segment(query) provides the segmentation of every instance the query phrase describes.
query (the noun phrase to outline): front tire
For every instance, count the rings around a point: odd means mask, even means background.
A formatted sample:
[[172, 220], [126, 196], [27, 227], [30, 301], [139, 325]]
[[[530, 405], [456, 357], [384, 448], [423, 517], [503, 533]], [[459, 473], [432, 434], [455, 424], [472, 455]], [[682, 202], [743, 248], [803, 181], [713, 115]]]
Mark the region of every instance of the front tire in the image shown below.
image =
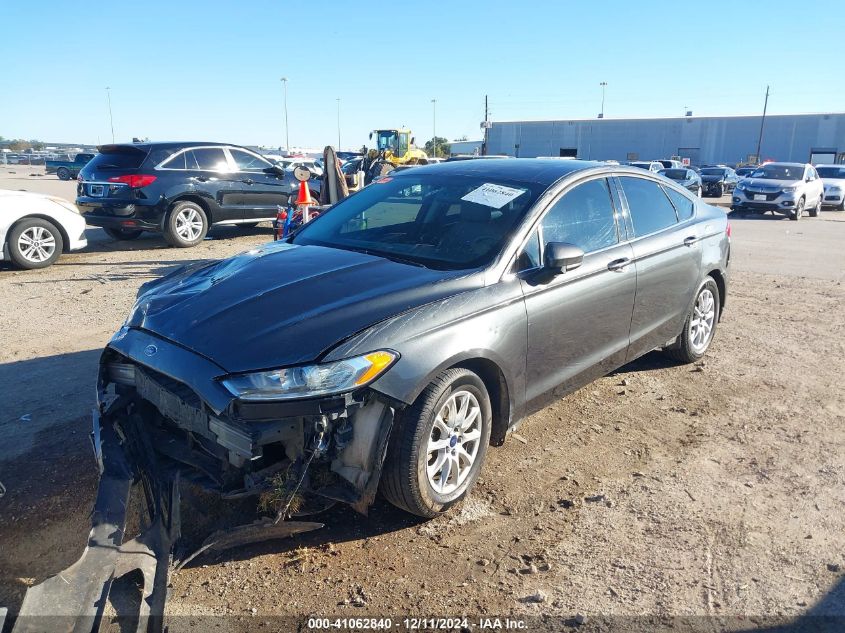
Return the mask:
[[791, 220], [796, 221], [800, 220], [803, 215], [804, 210], [805, 206], [805, 200], [802, 196], [799, 200], [795, 210], [790, 217]]
[[478, 477], [488, 448], [492, 422], [492, 409], [489, 396], [483, 382], [475, 373], [463, 368], [456, 368], [443, 371], [433, 380], [410, 407], [399, 414], [394, 425], [380, 483], [382, 494], [393, 505], [417, 516], [431, 518], [443, 513], [466, 496]]
[[165, 224], [164, 235], [165, 239], [171, 246], [185, 248], [194, 246], [203, 240], [208, 232], [209, 224], [204, 210], [197, 203], [190, 201], [177, 202], [168, 215]]
[[57, 177], [61, 180], [65, 181], [70, 180], [71, 175], [69, 169], [62, 167], [57, 170]]
[[143, 230], [131, 229], [122, 229], [110, 227], [104, 227], [105, 233], [114, 240], [123, 241], [127, 241], [137, 239], [143, 232]]
[[674, 345], [663, 350], [668, 356], [682, 363], [692, 363], [701, 359], [707, 351], [714, 337], [720, 314], [720, 297], [717, 284], [713, 278], [708, 276], [699, 288], [694, 302], [685, 321], [682, 331]]
[[63, 241], [61, 233], [56, 226], [45, 220], [38, 218], [24, 220], [15, 225], [9, 233], [7, 242], [11, 261], [20, 268], [28, 270], [44, 268], [51, 265], [57, 260], [63, 249]]
[[818, 216], [821, 210], [821, 199], [820, 197], [815, 207], [809, 210], [809, 215], [814, 218]]

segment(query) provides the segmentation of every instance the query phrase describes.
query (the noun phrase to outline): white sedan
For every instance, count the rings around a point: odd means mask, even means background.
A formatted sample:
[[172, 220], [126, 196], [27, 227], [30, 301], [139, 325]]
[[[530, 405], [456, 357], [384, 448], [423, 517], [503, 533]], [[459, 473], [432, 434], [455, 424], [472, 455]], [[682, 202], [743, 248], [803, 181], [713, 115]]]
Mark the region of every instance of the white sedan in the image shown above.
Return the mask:
[[25, 269], [43, 268], [53, 264], [62, 252], [82, 249], [88, 244], [85, 235], [85, 221], [74, 204], [61, 198], [35, 193], [0, 189], [0, 260], [10, 260], [19, 267]]

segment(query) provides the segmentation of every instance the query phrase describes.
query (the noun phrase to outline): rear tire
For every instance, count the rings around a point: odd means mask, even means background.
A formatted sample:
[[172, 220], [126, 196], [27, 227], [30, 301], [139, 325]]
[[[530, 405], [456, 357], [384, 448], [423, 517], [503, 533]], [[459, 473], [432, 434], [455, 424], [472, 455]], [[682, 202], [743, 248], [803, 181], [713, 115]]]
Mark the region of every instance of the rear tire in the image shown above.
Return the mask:
[[70, 171], [64, 167], [60, 167], [56, 172], [58, 179], [65, 181], [70, 180], [71, 176]]
[[686, 364], [698, 361], [705, 355], [715, 335], [721, 307], [718, 287], [714, 279], [708, 276], [698, 289], [695, 300], [689, 312], [677, 341], [674, 345], [663, 350], [665, 354], [675, 360]]
[[112, 239], [120, 241], [128, 241], [136, 239], [143, 233], [143, 230], [131, 229], [122, 229], [110, 227], [104, 227], [104, 230]]
[[52, 265], [63, 251], [63, 239], [61, 233], [55, 225], [41, 218], [24, 219], [14, 226], [8, 233], [7, 243], [9, 255], [13, 263], [20, 268], [27, 270], [44, 268]]
[[400, 413], [395, 421], [380, 483], [381, 492], [390, 503], [401, 509], [424, 518], [432, 518], [446, 511], [465, 497], [478, 477], [488, 448], [492, 422], [492, 407], [483, 381], [474, 373], [461, 367], [443, 371], [426, 388], [411, 406]]
[[180, 248], [185, 248], [194, 246], [203, 240], [208, 232], [209, 224], [204, 210], [197, 203], [190, 201], [183, 201], [175, 204], [166, 218], [164, 233], [165, 240], [172, 246]]

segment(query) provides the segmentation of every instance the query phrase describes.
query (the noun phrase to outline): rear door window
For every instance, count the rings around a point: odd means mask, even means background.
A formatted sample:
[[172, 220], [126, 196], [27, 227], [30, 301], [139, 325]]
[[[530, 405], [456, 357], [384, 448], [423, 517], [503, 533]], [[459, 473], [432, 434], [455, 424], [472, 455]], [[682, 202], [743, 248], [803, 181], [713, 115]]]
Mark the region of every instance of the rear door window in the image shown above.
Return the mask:
[[600, 178], [576, 186], [556, 202], [546, 214], [541, 223], [544, 242], [566, 242], [580, 247], [586, 253], [602, 249], [617, 243], [618, 239], [614, 209], [606, 179]]
[[619, 177], [629, 207], [635, 235], [637, 237], [648, 235], [675, 225], [678, 220], [674, 207], [662, 188], [656, 183], [646, 179], [624, 176]]
[[179, 170], [186, 170], [186, 152], [180, 152], [160, 166], [164, 169]]
[[267, 168], [272, 167], [270, 163], [262, 158], [244, 151], [235, 149], [228, 149], [236, 164], [238, 171], [246, 171], [257, 172], [262, 171]]
[[189, 169], [196, 169], [205, 171], [226, 172], [230, 172], [230, 166], [225, 154], [221, 148], [197, 148], [187, 152], [191, 155], [186, 158]]

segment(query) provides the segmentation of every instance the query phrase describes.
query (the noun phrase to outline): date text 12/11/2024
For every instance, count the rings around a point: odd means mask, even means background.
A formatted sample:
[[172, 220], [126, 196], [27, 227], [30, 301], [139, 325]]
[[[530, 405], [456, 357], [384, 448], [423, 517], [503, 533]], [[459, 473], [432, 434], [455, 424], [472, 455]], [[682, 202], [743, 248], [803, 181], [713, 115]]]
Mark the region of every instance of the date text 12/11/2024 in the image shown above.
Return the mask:
[[527, 630], [527, 625], [524, 620], [512, 618], [482, 617], [472, 620], [466, 617], [456, 618], [418, 617], [404, 618], [395, 621], [391, 618], [309, 618], [306, 627], [310, 630], [385, 630], [397, 629], [409, 631], [430, 630], [456, 631], [467, 630]]

